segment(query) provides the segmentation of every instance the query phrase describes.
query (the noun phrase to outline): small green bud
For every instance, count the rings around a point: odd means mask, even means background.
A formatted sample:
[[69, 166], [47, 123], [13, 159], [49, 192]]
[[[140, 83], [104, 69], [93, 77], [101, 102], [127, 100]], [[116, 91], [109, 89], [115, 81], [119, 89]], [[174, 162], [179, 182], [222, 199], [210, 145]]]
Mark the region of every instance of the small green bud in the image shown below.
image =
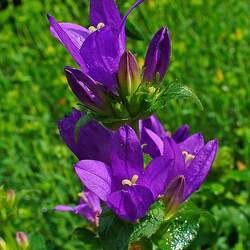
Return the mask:
[[28, 249], [29, 245], [29, 241], [27, 235], [23, 232], [16, 232], [16, 240], [17, 244], [20, 248], [24, 250]]
[[7, 246], [6, 242], [0, 237], [0, 250], [7, 250], [8, 249]]
[[134, 56], [130, 51], [125, 51], [120, 60], [119, 67], [117, 75], [118, 80], [119, 92], [123, 97], [129, 96], [135, 92], [139, 86], [141, 82], [140, 71], [138, 64], [135, 57]]

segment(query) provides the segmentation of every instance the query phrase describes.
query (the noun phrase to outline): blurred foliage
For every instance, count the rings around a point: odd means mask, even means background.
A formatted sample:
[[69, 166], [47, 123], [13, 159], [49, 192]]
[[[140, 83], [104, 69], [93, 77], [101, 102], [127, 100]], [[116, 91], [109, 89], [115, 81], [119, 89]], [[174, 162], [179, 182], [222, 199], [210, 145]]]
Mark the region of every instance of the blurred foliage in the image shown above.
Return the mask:
[[[207, 140], [217, 136], [220, 141], [220, 151], [215, 165], [202, 189], [192, 199], [196, 205], [213, 213], [217, 222], [210, 223], [207, 219], [201, 220], [200, 231], [189, 249], [214, 249], [223, 250], [231, 249], [242, 250], [249, 249], [250, 189], [250, 130], [249, 126], [250, 88], [249, 80], [250, 62], [250, 41], [249, 22], [250, 2], [245, 0], [192, 0], [188, 1], [178, 0], [146, 0], [144, 4], [131, 14], [128, 46], [137, 56], [142, 66], [147, 45], [156, 30], [162, 25], [167, 25], [172, 33], [173, 50], [171, 64], [165, 80], [170, 83], [177, 82], [189, 86], [200, 98], [204, 107], [204, 111], [199, 110], [196, 105], [172, 101], [167, 110], [159, 114], [166, 127], [172, 131], [182, 123], [189, 123], [193, 132], [200, 131], [205, 134]], [[82, 226], [86, 222], [76, 216], [65, 213], [56, 213], [52, 210], [55, 205], [75, 203], [81, 187], [73, 173], [72, 166], [76, 160], [60, 140], [57, 129], [57, 121], [70, 112], [71, 106], [76, 106], [77, 102], [67, 85], [63, 72], [64, 65], [74, 65], [73, 61], [62, 46], [50, 35], [45, 14], [49, 12], [61, 21], [73, 22], [88, 26], [88, 0], [45, 0], [9, 1], [0, 1], [0, 180], [0, 184], [17, 191], [18, 207], [15, 207], [11, 219], [0, 221], [0, 237], [7, 242], [13, 241], [16, 231], [24, 231], [32, 241], [43, 249], [87, 249], [78, 238], [70, 237], [75, 228]], [[122, 13], [134, 2], [118, 0]], [[6, 212], [6, 201], [1, 199], [0, 207], [1, 215]]]

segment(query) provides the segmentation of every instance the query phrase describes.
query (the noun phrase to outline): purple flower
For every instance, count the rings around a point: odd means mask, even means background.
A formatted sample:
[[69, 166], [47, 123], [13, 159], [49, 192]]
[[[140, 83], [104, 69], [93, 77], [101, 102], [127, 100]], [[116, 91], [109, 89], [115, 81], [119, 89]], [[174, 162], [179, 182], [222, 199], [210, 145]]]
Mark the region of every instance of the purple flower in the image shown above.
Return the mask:
[[120, 59], [125, 50], [126, 45], [125, 26], [126, 20], [131, 11], [144, 1], [142, 0], [138, 0], [127, 12], [122, 19], [114, 0], [99, 0], [101, 1], [91, 0], [90, 3], [90, 21], [92, 26], [87, 29], [78, 25], [70, 23], [58, 23], [52, 16], [48, 15], [48, 18], [51, 26], [50, 29], [52, 34], [66, 47], [85, 75], [88, 75], [96, 81], [103, 83], [109, 90], [113, 90], [117, 86], [116, 73], [117, 73]]
[[192, 193], [199, 189], [199, 188], [204, 181], [210, 170], [215, 158], [218, 148], [218, 140], [212, 140], [205, 144], [203, 136], [199, 133], [188, 136], [189, 131], [189, 127], [185, 125], [178, 129], [172, 139], [168, 134], [163, 132], [159, 122], [155, 117], [152, 117], [147, 120], [141, 122], [141, 132], [145, 136], [141, 138], [147, 146], [143, 150], [153, 158], [165, 155], [174, 159], [174, 170], [172, 174], [173, 178], [170, 182], [165, 191], [164, 198], [163, 198], [168, 207], [168, 213], [172, 214], [180, 204], [186, 200]]
[[92, 223], [96, 226], [99, 226], [99, 217], [102, 211], [100, 204], [100, 199], [93, 192], [89, 191], [85, 191], [80, 194], [81, 196], [79, 205], [78, 205], [74, 207], [69, 206], [61, 205], [56, 206], [55, 209], [57, 211], [65, 211], [74, 213], [81, 216], [86, 219]]
[[74, 133], [76, 125], [79, 120], [84, 114], [74, 108], [69, 116], [65, 116], [58, 124], [60, 134], [62, 138], [65, 143], [72, 151], [78, 158], [80, 160], [89, 159], [102, 161], [108, 164], [111, 162], [111, 147], [113, 132], [105, 128], [101, 125], [95, 121], [91, 121], [84, 126], [80, 128], [77, 142], [75, 139]]
[[171, 180], [169, 185], [167, 185], [163, 199], [167, 205], [168, 211], [170, 215], [175, 212], [176, 208], [190, 196], [194, 192], [198, 190], [208, 174], [215, 159], [218, 148], [218, 143], [217, 139], [209, 141], [205, 146], [203, 138], [201, 134], [195, 134], [186, 139], [182, 144], [177, 144], [173, 139], [169, 137], [164, 139], [164, 150], [163, 155], [168, 155], [168, 157], [174, 157], [174, 171], [173, 176], [175, 177]]
[[167, 69], [169, 65], [171, 53], [171, 45], [170, 34], [167, 28], [163, 27], [154, 35], [154, 36], [148, 48], [145, 60], [144, 69], [144, 81], [148, 82], [152, 81], [156, 78], [157, 74], [158, 73], [159, 73], [160, 81], [162, 81], [166, 73]]
[[172, 158], [165, 155], [152, 160], [145, 170], [144, 169], [143, 156], [140, 143], [134, 131], [129, 126], [125, 125], [118, 130], [114, 135], [112, 145], [111, 163], [107, 164], [104, 162], [92, 160], [83, 160], [76, 164], [75, 169], [77, 174], [83, 183], [89, 190], [93, 192], [102, 200], [121, 218], [133, 222], [143, 217], [160, 194], [163, 194], [164, 191], [169, 182], [173, 177], [172, 175], [174, 166]]

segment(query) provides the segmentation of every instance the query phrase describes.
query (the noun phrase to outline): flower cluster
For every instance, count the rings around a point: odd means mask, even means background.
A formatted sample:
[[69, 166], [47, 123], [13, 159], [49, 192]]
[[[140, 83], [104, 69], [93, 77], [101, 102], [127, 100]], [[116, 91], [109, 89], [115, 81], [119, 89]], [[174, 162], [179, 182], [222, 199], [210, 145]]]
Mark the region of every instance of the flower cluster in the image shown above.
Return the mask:
[[[59, 211], [68, 211], [81, 215], [98, 227], [103, 205], [109, 208], [121, 219], [134, 223], [146, 215], [153, 203], [160, 199], [164, 202], [167, 217], [172, 216], [180, 205], [187, 200], [192, 193], [198, 190], [208, 174], [216, 155], [218, 146], [217, 140], [212, 140], [205, 144], [202, 134], [190, 134], [188, 125], [183, 125], [172, 135], [166, 131], [151, 109], [162, 93], [161, 85], [169, 64], [171, 48], [169, 30], [164, 27], [157, 32], [150, 43], [146, 54], [144, 68], [140, 69], [134, 55], [126, 49], [126, 43], [125, 24], [130, 12], [144, 1], [138, 0], [122, 18], [114, 0], [90, 0], [90, 21], [91, 25], [88, 29], [72, 23], [59, 23], [49, 14], [50, 29], [52, 33], [65, 47], [70, 53], [80, 68], [65, 67], [65, 73], [70, 87], [82, 104], [83, 110], [73, 109], [71, 114], [59, 122], [60, 135], [65, 143], [80, 160], [75, 166], [75, 171], [82, 183], [84, 191], [80, 195], [80, 204], [74, 207], [60, 205], [55, 208]], [[96, 119], [86, 120], [78, 129], [79, 121], [83, 120], [88, 116]], [[143, 162], [145, 154], [151, 159], [148, 165]], [[78, 127], [77, 138], [75, 133]]]
[[171, 51], [170, 36], [168, 29], [164, 27], [159, 30], [154, 36], [148, 48], [145, 59], [143, 70], [140, 69], [135, 57], [130, 51], [126, 50], [126, 45], [125, 24], [130, 12], [143, 2], [143, 0], [137, 1], [127, 12], [122, 19], [114, 0], [98, 1], [91, 0], [90, 3], [90, 21], [91, 25], [88, 29], [72, 23], [59, 23], [50, 15], [48, 15], [51, 33], [59, 40], [70, 53], [80, 68], [80, 70], [67, 66], [65, 72], [70, 87], [81, 103], [82, 109], [90, 116], [102, 121], [105, 125], [116, 129], [124, 123], [131, 124], [140, 118], [148, 116], [154, 112], [157, 101], [162, 91], [159, 83], [163, 80], [169, 64]]

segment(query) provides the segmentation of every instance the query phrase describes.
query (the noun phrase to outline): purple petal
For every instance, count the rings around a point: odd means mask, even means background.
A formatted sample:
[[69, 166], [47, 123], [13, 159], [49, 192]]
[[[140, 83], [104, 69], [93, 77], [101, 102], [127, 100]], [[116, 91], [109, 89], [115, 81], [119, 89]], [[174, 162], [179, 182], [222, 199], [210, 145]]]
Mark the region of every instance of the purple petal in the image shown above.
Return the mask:
[[146, 146], [143, 147], [144, 154], [145, 153], [149, 154], [152, 158], [155, 158], [159, 156], [163, 155], [164, 149], [164, 144], [162, 139], [150, 129], [144, 128], [145, 133], [144, 134], [144, 139], [142, 144]]
[[174, 165], [174, 161], [167, 156], [161, 156], [151, 161], [146, 170], [144, 175], [138, 180], [138, 184], [141, 185], [145, 186], [149, 188], [153, 194], [155, 199], [161, 194], [163, 194], [168, 184], [176, 175], [175, 176]]
[[52, 35], [56, 33], [58, 37], [67, 50], [69, 51], [73, 58], [81, 68], [83, 71], [87, 73], [87, 70], [86, 65], [83, 59], [80, 54], [79, 47], [78, 47], [76, 42], [73, 38], [73, 41], [70, 36], [67, 32], [67, 30], [64, 30], [62, 27], [52, 16], [48, 15], [48, 19], [50, 23], [52, 31]]
[[177, 129], [173, 136], [173, 140], [174, 139], [176, 143], [180, 143], [187, 139], [189, 135], [189, 130], [190, 130], [188, 125], [186, 124]]
[[87, 160], [82, 160], [75, 165], [75, 170], [78, 176], [81, 180], [84, 185], [87, 188], [98, 196], [101, 200], [106, 201], [107, 197], [107, 195], [109, 195], [111, 191], [111, 175], [109, 166], [104, 163], [99, 161]]
[[67, 206], [63, 205], [57, 205], [54, 209], [57, 211], [74, 212], [74, 207]]
[[168, 137], [164, 139], [164, 155], [168, 156], [170, 159], [174, 159], [174, 163], [173, 174], [175, 176], [179, 175], [183, 175], [183, 174], [185, 170], [185, 164], [184, 157], [179, 147], [172, 138]]
[[164, 77], [166, 72], [169, 65], [171, 52], [171, 45], [170, 34], [167, 28], [163, 27], [155, 34], [148, 48], [145, 60], [144, 71], [144, 80], [147, 81], [151, 81], [155, 78], [157, 73], [160, 73], [160, 80], [163, 80]]
[[82, 198], [83, 202], [87, 204], [94, 212], [98, 212], [100, 214], [102, 210], [101, 207], [101, 205], [99, 197], [93, 192], [88, 190], [88, 191], [83, 192], [83, 196]]
[[212, 140], [207, 143], [198, 153], [194, 159], [190, 164], [187, 169], [185, 173], [185, 178], [186, 182], [184, 194], [184, 200], [185, 200], [194, 192], [199, 189], [199, 188], [204, 181], [212, 165], [216, 155], [218, 148], [218, 141], [216, 140]]
[[199, 133], [192, 135], [185, 140], [179, 144], [178, 145], [181, 150], [182, 151], [186, 151], [190, 154], [195, 155], [199, 152], [200, 149], [204, 147], [205, 144], [204, 141], [203, 135]]
[[155, 115], [153, 115], [149, 117], [150, 118], [144, 120], [140, 120], [140, 126], [141, 138], [143, 145], [144, 143], [144, 139], [145, 133], [144, 128], [147, 128], [151, 130], [155, 133], [162, 139], [164, 139], [167, 135], [167, 134], [163, 126]]
[[107, 26], [97, 31], [92, 33], [84, 42], [80, 51], [81, 56], [83, 57], [89, 71], [88, 74], [95, 80], [104, 84], [109, 90], [113, 90], [116, 86], [117, 82], [116, 77], [116, 72], [118, 71], [119, 63], [121, 57], [125, 50], [125, 40], [122, 34], [124, 32], [120, 32], [110, 27]]
[[107, 205], [121, 218], [127, 220], [131, 222], [135, 222], [138, 219], [142, 218], [148, 211], [150, 207], [153, 203], [154, 201], [153, 196], [149, 189], [145, 187], [138, 185], [136, 185], [131, 188], [125, 191], [125, 190], [115, 192], [108, 196]]
[[89, 221], [93, 223], [97, 226], [98, 226], [99, 222], [99, 215], [101, 214], [102, 210], [100, 204], [100, 200], [94, 193], [90, 191], [87, 191], [83, 193], [83, 196], [80, 200], [80, 204], [74, 207], [61, 205], [56, 206], [55, 209], [57, 211], [71, 212], [81, 216], [85, 218]]
[[144, 162], [143, 160], [143, 156], [140, 143], [133, 129], [127, 125], [122, 127], [114, 134], [112, 148], [112, 157], [111, 161], [112, 171], [113, 175], [115, 176], [117, 180], [121, 181], [124, 179], [131, 179], [135, 175], [139, 176], [144, 172], [143, 166]]
[[121, 19], [119, 11], [117, 6], [114, 0], [90, 0], [90, 21], [92, 25], [96, 27], [99, 23], [103, 23], [110, 26], [117, 27], [121, 23]]
[[[79, 25], [71, 23], [59, 23], [59, 24], [63, 30], [69, 37], [75, 46], [80, 50], [81, 47], [86, 38], [90, 35], [90, 31], [87, 29]], [[55, 29], [52, 25], [50, 29], [50, 30], [53, 36], [57, 39], [64, 45], [64, 41], [60, 38]]]
[[95, 121], [91, 121], [80, 129], [77, 142], [76, 143], [75, 136], [75, 131], [76, 125], [78, 121], [83, 115], [79, 110], [73, 109], [71, 114], [69, 116], [65, 116], [63, 120], [59, 121], [58, 125], [61, 137], [62, 137], [65, 143], [80, 160], [88, 159], [97, 160], [110, 164], [111, 160], [111, 147], [113, 132], [105, 128], [101, 125]]

